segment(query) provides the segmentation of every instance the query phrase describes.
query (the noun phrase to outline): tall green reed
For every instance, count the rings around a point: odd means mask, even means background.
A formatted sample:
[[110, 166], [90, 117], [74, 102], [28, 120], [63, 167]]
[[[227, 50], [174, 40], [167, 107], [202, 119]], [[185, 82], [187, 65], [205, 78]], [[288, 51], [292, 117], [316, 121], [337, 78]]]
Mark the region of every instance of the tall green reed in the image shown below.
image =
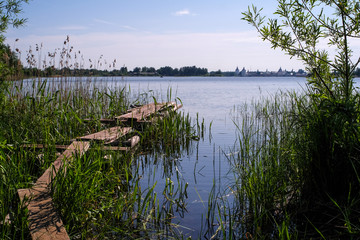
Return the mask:
[[[291, 149], [292, 129], [291, 121], [293, 108], [291, 99], [287, 93], [280, 93], [271, 99], [263, 99], [250, 105], [242, 105], [232, 114], [237, 128], [238, 140], [233, 150], [233, 154], [227, 155], [231, 168], [230, 174], [233, 175], [233, 181], [224, 193], [214, 192], [209, 202], [209, 212], [208, 216], [211, 220], [207, 227], [213, 238], [224, 238], [228, 239], [251, 238], [259, 239], [280, 237], [293, 236], [293, 227], [292, 222], [288, 220], [288, 211], [298, 198], [299, 178], [297, 172], [299, 167], [293, 157]], [[210, 225], [218, 224], [217, 230], [211, 230]]]
[[27, 211], [24, 205], [20, 203], [16, 196], [16, 192], [18, 187], [22, 187], [21, 182], [17, 182], [23, 180], [28, 181], [30, 177], [29, 174], [22, 174], [23, 167], [18, 167], [17, 163], [11, 161], [10, 156], [10, 152], [12, 149], [6, 145], [6, 141], [2, 141], [0, 144], [0, 174], [1, 178], [0, 185], [0, 239], [27, 239], [29, 236], [29, 232], [27, 228]]
[[[354, 237], [358, 233], [359, 223], [357, 219], [358, 213], [359, 195], [356, 189], [359, 182], [357, 148], [358, 143], [356, 122], [348, 119], [357, 118], [353, 108], [339, 112], [340, 105], [320, 99], [316, 96], [290, 93], [281, 93], [269, 99], [265, 99], [248, 105], [244, 105], [235, 112], [234, 117], [238, 135], [238, 141], [233, 151], [237, 153], [228, 156], [231, 166], [234, 181], [228, 192], [221, 193], [219, 197], [213, 198], [209, 208], [217, 212], [219, 229], [214, 233], [214, 237], [267, 239], [271, 238], [288, 239], [320, 237]], [[228, 194], [233, 194], [234, 200], [222, 203], [219, 199]], [[321, 187], [321, 191], [316, 190]]]
[[[62, 85], [55, 90], [51, 88], [48, 81], [41, 79], [35, 79], [27, 86], [22, 82], [14, 82], [2, 91], [0, 115], [0, 140], [2, 144], [0, 149], [1, 161], [0, 167], [2, 180], [1, 185], [0, 203], [1, 207], [0, 225], [2, 238], [17, 239], [24, 239], [28, 233], [25, 207], [21, 205], [17, 196], [17, 189], [30, 187], [43, 172], [56, 158], [55, 144], [68, 144], [70, 139], [104, 128], [97, 119], [88, 124], [84, 123], [83, 118], [91, 117], [91, 113], [97, 117], [119, 114], [130, 104], [126, 98], [126, 94], [123, 89], [104, 92], [108, 95], [96, 93], [90, 94], [87, 87], [72, 89], [70, 85]], [[21, 146], [25, 143], [47, 144], [48, 148], [40, 150], [29, 148], [25, 149]], [[100, 105], [99, 101], [103, 101], [103, 111], [99, 111], [98, 107], [91, 109], [89, 106]], [[6, 223], [5, 219], [10, 217], [10, 224]]]
[[[77, 85], [60, 83], [57, 84], [50, 80], [39, 79], [32, 81], [32, 86], [16, 86], [8, 91], [8, 97], [4, 100], [0, 117], [4, 136], [10, 143], [26, 142], [43, 143], [44, 139], [58, 143], [66, 143], [71, 139], [98, 130], [102, 127], [98, 120], [105, 117], [112, 117], [121, 114], [126, 111], [131, 103], [128, 99], [128, 94], [125, 90], [125, 86], [113, 89], [99, 89], [90, 83], [81, 84]], [[91, 118], [90, 124], [83, 121], [83, 119]]]
[[[178, 175], [176, 183], [170, 179], [160, 192], [155, 191], [156, 183], [145, 187], [140, 181], [137, 153], [152, 151], [154, 155], [165, 156], [162, 163], [170, 169], [177, 164], [172, 157], [190, 148], [192, 138], [197, 140], [197, 134], [193, 128], [189, 115], [178, 113], [164, 112], [152, 125], [142, 125], [136, 134], [142, 135], [141, 147], [132, 153], [103, 152], [100, 145], [93, 145], [91, 150], [82, 158], [78, 157], [59, 172], [51, 187], [53, 199], [70, 236], [76, 238], [144, 238], [157, 237], [166, 239], [170, 237], [182, 236], [177, 224], [172, 222], [174, 212], [186, 212], [186, 191], [187, 185]], [[24, 239], [28, 233], [25, 207], [20, 205], [16, 191], [20, 188], [29, 188], [43, 172], [58, 156], [55, 144], [68, 144], [72, 139], [107, 128], [98, 120], [102, 118], [111, 118], [122, 114], [134, 104], [142, 104], [150, 101], [145, 95], [133, 98], [126, 85], [121, 84], [110, 88], [97, 79], [76, 79], [66, 78], [24, 80], [23, 82], [16, 82], [8, 88], [2, 100], [0, 115], [2, 129], [0, 136], [6, 148], [1, 148], [1, 168], [5, 174], [0, 197], [1, 203], [1, 220], [10, 214], [12, 223], [8, 225], [1, 225], [3, 237], [16, 236], [16, 239]], [[47, 144], [47, 148], [39, 150], [35, 148], [23, 148], [23, 143]], [[12, 147], [8, 148], [5, 144], [10, 143]], [[126, 140], [121, 138], [120, 143]]]

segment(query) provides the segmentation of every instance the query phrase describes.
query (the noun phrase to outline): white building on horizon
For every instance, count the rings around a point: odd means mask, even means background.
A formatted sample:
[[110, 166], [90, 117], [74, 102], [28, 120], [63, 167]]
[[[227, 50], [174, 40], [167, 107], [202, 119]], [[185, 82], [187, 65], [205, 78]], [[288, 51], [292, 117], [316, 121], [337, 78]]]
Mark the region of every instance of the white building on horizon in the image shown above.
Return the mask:
[[236, 67], [235, 74], [235, 76], [239, 76], [243, 77], [247, 75], [247, 72], [244, 66], [243, 69], [240, 71], [238, 67]]

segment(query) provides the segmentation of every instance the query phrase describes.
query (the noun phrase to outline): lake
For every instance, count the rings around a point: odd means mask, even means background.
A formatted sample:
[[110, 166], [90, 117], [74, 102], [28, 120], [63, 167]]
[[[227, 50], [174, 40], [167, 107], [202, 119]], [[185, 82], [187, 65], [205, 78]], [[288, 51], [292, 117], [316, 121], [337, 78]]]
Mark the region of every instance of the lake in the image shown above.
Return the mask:
[[[271, 96], [280, 91], [301, 91], [305, 87], [306, 79], [294, 77], [171, 77], [108, 77], [74, 78], [70, 77], [65, 79], [69, 83], [75, 86], [82, 82], [99, 87], [113, 88], [124, 87], [130, 89], [134, 100], [140, 95], [151, 100], [153, 95], [159, 102], [171, 100], [183, 104], [182, 112], [187, 113], [192, 117], [194, 124], [198, 121], [202, 122], [204, 118], [205, 132], [204, 137], [197, 141], [193, 141], [191, 148], [172, 159], [162, 159], [165, 161], [156, 161], [149, 156], [140, 156], [137, 160], [142, 178], [141, 185], [143, 190], [156, 183], [155, 189], [159, 199], [162, 195], [167, 178], [174, 182], [174, 189], [178, 188], [178, 184], [188, 184], [187, 195], [185, 199], [186, 211], [175, 212], [172, 222], [181, 226], [177, 229], [186, 237], [190, 236], [195, 239], [202, 236], [207, 212], [209, 195], [213, 189], [215, 193], [226, 189], [231, 181], [227, 156], [233, 153], [236, 142], [236, 127], [233, 120], [238, 108], [244, 104]], [[49, 86], [60, 84], [63, 79], [48, 79]], [[27, 82], [31, 84], [31, 79]], [[150, 158], [145, 161], [144, 158]]]
[[155, 190], [161, 195], [164, 188], [166, 178], [170, 178], [177, 184], [177, 172], [183, 181], [189, 183], [186, 202], [186, 212], [177, 215], [173, 222], [181, 224], [179, 230], [187, 236], [198, 238], [202, 227], [202, 217], [205, 221], [209, 194], [213, 187], [219, 190], [224, 189], [231, 180], [226, 155], [232, 153], [236, 139], [236, 129], [233, 119], [233, 112], [241, 105], [273, 95], [280, 90], [284, 91], [289, 90], [301, 91], [305, 85], [306, 79], [293, 77], [271, 77], [267, 78], [263, 77], [188, 77], [126, 77], [122, 78], [109, 78], [107, 84], [113, 85], [124, 84], [130, 86], [132, 92], [141, 93], [149, 92], [158, 98], [158, 101], [166, 101], [171, 88], [171, 101], [178, 97], [183, 105], [182, 111], [189, 114], [194, 120], [203, 118], [206, 126], [206, 133], [203, 139], [194, 144], [192, 151], [183, 153], [176, 161], [174, 171], [167, 171], [162, 163], [149, 165], [143, 168], [143, 187], [157, 183]]

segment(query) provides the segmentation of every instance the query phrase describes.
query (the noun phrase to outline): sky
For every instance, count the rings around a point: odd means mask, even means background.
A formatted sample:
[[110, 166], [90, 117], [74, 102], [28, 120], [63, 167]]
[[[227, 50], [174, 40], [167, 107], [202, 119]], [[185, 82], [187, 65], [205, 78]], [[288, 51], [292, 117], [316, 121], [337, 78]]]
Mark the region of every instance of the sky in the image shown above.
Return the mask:
[[236, 67], [254, 71], [276, 71], [281, 67], [288, 70], [304, 68], [301, 62], [295, 59], [291, 59], [279, 50], [273, 50], [268, 43], [262, 41], [255, 29], [242, 19], [242, 13], [253, 4], [259, 7], [263, 7], [265, 16], [275, 10], [277, 0], [180, 0], [71, 0], [30, 0], [28, 4], [23, 5], [23, 11], [20, 16], [27, 19], [25, 26], [15, 29], [9, 28], [6, 34], [7, 42], [11, 47], [21, 49], [21, 60], [25, 59], [30, 47], [34, 50], [37, 43], [41, 47], [41, 53], [36, 51], [36, 56], [48, 62], [49, 58], [45, 59], [47, 54], [63, 47], [64, 40], [69, 36], [71, 46], [83, 55], [85, 64], [90, 64], [89, 58], [94, 62], [100, 59], [108, 64], [116, 59], [116, 69], [125, 66], [131, 70], [135, 67], [141, 67], [145, 66], [159, 68], [165, 66], [176, 68], [187, 66], [194, 66], [206, 68], [210, 71], [234, 71]]

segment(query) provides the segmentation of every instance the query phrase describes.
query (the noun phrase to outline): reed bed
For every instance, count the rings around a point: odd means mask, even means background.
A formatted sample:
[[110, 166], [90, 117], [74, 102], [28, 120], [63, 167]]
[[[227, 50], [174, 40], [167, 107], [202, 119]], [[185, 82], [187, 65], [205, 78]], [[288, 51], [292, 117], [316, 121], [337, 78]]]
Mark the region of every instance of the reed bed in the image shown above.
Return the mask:
[[264, 99], [234, 108], [231, 114], [237, 129], [238, 141], [231, 150], [232, 154], [226, 155], [231, 168], [230, 175], [232, 180], [225, 190], [215, 191], [216, 185], [209, 196], [208, 211], [204, 222], [203, 233], [210, 239], [272, 239], [277, 238], [277, 226], [285, 221], [287, 208], [290, 199], [296, 196], [296, 173], [297, 166], [291, 162], [291, 151], [287, 151], [290, 142], [292, 127], [289, 120], [291, 116], [289, 113], [292, 106], [289, 96], [284, 92], [271, 99]]
[[[169, 113], [166, 117], [160, 118], [149, 125], [142, 125], [134, 134], [141, 135], [141, 144], [134, 152], [103, 152], [100, 145], [94, 144], [84, 157], [77, 156], [73, 161], [60, 170], [51, 186], [51, 193], [55, 204], [69, 234], [72, 239], [106, 238], [115, 239], [123, 238], [128, 239], [157, 238], [161, 239], [181, 238], [181, 232], [177, 230], [178, 225], [171, 222], [175, 211], [186, 211], [186, 191], [187, 185], [178, 175], [176, 183], [168, 178], [160, 193], [155, 191], [156, 183], [146, 187], [140, 183], [139, 165], [139, 153], [148, 156], [149, 162], [156, 156], [163, 156], [164, 165], [174, 166], [174, 157], [184, 151], [189, 151], [192, 141], [198, 139], [200, 135], [189, 116], [182, 113]], [[14, 82], [3, 88], [0, 107], [0, 173], [0, 239], [29, 239], [27, 223], [27, 209], [18, 201], [17, 188], [29, 188], [57, 157], [56, 144], [68, 144], [72, 139], [107, 128], [98, 120], [120, 115], [132, 106], [158, 100], [154, 96], [145, 94], [135, 97], [124, 83], [109, 87], [96, 78], [76, 79], [68, 77], [50, 79], [37, 79]], [[26, 144], [47, 144], [47, 148], [39, 149], [26, 149], [21, 145]]]
[[214, 191], [209, 196], [208, 213], [204, 222], [204, 231], [209, 238], [226, 239], [335, 239], [341, 238], [356, 239], [359, 233], [359, 195], [357, 190], [359, 182], [358, 167], [359, 162], [358, 153], [359, 147], [358, 128], [356, 122], [346, 120], [350, 118], [357, 119], [356, 111], [347, 109], [355, 115], [349, 115], [343, 111], [336, 110], [337, 105], [320, 105], [318, 95], [307, 94], [279, 93], [272, 97], [238, 107], [233, 113], [234, 122], [237, 126], [238, 140], [228, 158], [231, 168], [230, 173], [233, 177], [233, 181], [229, 184], [228, 189], [222, 192]]
[[291, 114], [292, 100], [285, 94], [280, 94], [271, 99], [267, 99], [249, 106], [245, 106], [238, 112], [241, 122], [237, 124], [239, 144], [238, 153], [229, 159], [233, 167], [236, 182], [231, 188], [236, 200], [233, 215], [239, 217], [232, 220], [235, 231], [230, 230], [228, 234], [236, 236], [247, 237], [252, 236], [256, 238], [277, 238], [277, 226], [285, 221], [286, 216], [286, 210], [291, 200], [296, 197], [298, 184], [297, 173], [298, 165], [292, 161], [291, 142], [292, 133]]

